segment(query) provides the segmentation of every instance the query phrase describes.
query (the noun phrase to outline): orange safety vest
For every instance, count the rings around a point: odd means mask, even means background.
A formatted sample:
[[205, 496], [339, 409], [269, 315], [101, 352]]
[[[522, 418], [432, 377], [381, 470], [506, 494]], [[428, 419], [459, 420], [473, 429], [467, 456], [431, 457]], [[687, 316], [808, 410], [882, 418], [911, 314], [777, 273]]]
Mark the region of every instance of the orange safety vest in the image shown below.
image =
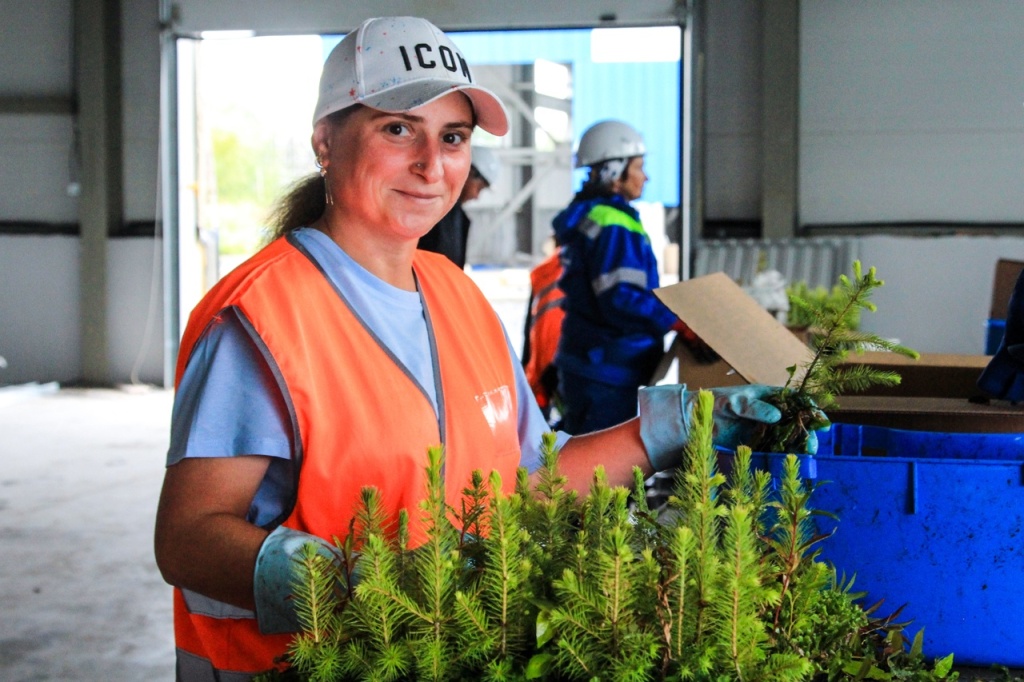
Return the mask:
[[[456, 505], [473, 471], [499, 471], [506, 491], [512, 491], [520, 458], [514, 372], [501, 324], [493, 309], [473, 282], [442, 255], [418, 251], [413, 264], [435, 346], [440, 385], [436, 415], [428, 398], [388, 351], [379, 345], [312, 261], [285, 237], [275, 241], [226, 276], [194, 309], [183, 337], [177, 371], [179, 382], [191, 350], [211, 319], [228, 306], [237, 306], [251, 323], [258, 342], [264, 344], [286, 399], [296, 434], [293, 457], [301, 464], [296, 503], [284, 525], [328, 539], [346, 537], [364, 486], [377, 486], [390, 519], [395, 520], [401, 508], [409, 510], [412, 547], [426, 539], [416, 507], [425, 494], [428, 445], [445, 445], [445, 482], [448, 504]], [[190, 662], [206, 659], [217, 671], [252, 673], [269, 670], [291, 641], [292, 635], [261, 635], [254, 617], [213, 617], [190, 612], [182, 590], [175, 589], [175, 630], [177, 646]]]
[[527, 333], [529, 346], [529, 354], [524, 369], [527, 378], [540, 407], [545, 410], [549, 407], [553, 396], [544, 381], [545, 374], [552, 365], [561, 334], [561, 329], [564, 312], [562, 306], [564, 293], [558, 286], [558, 281], [563, 271], [558, 249], [530, 271], [531, 289], [531, 303]]

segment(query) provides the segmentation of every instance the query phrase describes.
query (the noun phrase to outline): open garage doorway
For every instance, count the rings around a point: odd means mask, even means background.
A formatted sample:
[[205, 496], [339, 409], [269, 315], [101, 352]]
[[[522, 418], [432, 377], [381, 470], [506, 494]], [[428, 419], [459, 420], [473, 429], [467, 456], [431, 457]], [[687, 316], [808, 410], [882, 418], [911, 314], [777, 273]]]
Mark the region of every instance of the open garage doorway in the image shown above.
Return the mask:
[[[500, 313], [516, 348], [521, 348], [522, 325], [528, 296], [528, 269], [542, 258], [551, 233], [550, 219], [569, 202], [582, 181], [582, 172], [572, 169], [572, 143], [591, 123], [610, 118], [624, 120], [643, 132], [650, 150], [644, 163], [651, 179], [637, 206], [660, 259], [666, 284], [678, 276], [684, 216], [684, 65], [688, 63], [686, 29], [675, 26], [622, 28], [449, 32], [474, 67], [474, 77], [504, 99], [513, 127], [502, 139], [477, 131], [472, 143], [493, 148], [502, 163], [501, 179], [465, 208], [472, 220], [466, 266]], [[178, 159], [180, 310], [182, 321], [206, 289], [265, 242], [267, 218], [275, 200], [295, 181], [316, 170], [309, 140], [321, 64], [341, 35], [257, 36], [235, 32], [202, 32], [197, 39], [178, 39]]]

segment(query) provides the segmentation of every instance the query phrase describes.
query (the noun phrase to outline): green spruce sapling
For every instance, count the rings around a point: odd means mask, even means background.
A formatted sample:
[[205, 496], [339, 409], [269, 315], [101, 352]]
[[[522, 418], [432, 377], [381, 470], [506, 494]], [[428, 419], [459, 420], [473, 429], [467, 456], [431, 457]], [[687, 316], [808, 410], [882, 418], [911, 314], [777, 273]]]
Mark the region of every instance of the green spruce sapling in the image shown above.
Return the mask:
[[830, 425], [824, 410], [836, 405], [836, 396], [859, 392], [875, 385], [891, 386], [900, 384], [899, 373], [877, 369], [865, 364], [843, 364], [850, 352], [861, 353], [868, 349], [890, 351], [915, 359], [920, 356], [916, 351], [874, 334], [858, 330], [859, 314], [863, 311], [875, 312], [877, 306], [869, 300], [874, 291], [885, 283], [877, 278], [874, 266], [864, 273], [859, 260], [853, 263], [853, 278], [843, 275], [830, 296], [807, 301], [791, 292], [791, 303], [809, 323], [813, 333], [809, 336], [814, 355], [805, 365], [787, 367], [789, 377], [786, 383], [771, 400], [783, 414], [779, 422], [766, 426], [752, 447], [758, 452], [806, 452], [810, 433]]
[[936, 662], [933, 671], [913, 645], [908, 654], [900, 623], [871, 621], [848, 588], [837, 589], [832, 570], [817, 560], [817, 544], [828, 538], [814, 532], [808, 490], [795, 455], [786, 456], [777, 492], [770, 491], [771, 475], [751, 467], [751, 450], [741, 445], [728, 478], [719, 471], [712, 441], [712, 394], [700, 392], [694, 411], [686, 464], [677, 471], [667, 514], [656, 514], [643, 503], [643, 472], [634, 470], [633, 491], [639, 503], [631, 508], [626, 489], [611, 486], [599, 467], [585, 497], [570, 491], [558, 467], [554, 433], [544, 437], [543, 466], [532, 480], [522, 468], [511, 493], [497, 475], [474, 474], [454, 507], [445, 499], [441, 449], [429, 450], [427, 495], [417, 510], [427, 538], [410, 551], [410, 517], [402, 513], [396, 523], [385, 519], [378, 490], [366, 489], [348, 538], [336, 541], [342, 561], [331, 561], [311, 546], [296, 564], [294, 595], [302, 628], [289, 649], [286, 671], [269, 671], [258, 680], [421, 682], [520, 682], [737, 680], [741, 682], [817, 682], [849, 680], [952, 680], [951, 656]]
[[[798, 330], [805, 330], [809, 333], [814, 333], [813, 325], [818, 322], [813, 313], [817, 310], [837, 310], [845, 304], [845, 296], [841, 285], [835, 284], [830, 289], [823, 286], [811, 287], [804, 281], [799, 281], [791, 284], [787, 289], [787, 296], [790, 303], [790, 309], [787, 316], [787, 327]], [[846, 322], [853, 331], [859, 327], [859, 310], [855, 310], [846, 316]]]

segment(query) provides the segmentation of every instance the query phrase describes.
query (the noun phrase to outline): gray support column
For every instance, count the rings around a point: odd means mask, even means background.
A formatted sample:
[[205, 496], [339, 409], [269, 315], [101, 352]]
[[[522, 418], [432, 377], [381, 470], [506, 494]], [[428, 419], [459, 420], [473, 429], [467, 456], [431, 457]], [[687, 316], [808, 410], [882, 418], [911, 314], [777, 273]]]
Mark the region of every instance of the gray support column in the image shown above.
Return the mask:
[[799, 0], [765, 0], [763, 31], [763, 105], [762, 132], [763, 154], [762, 179], [762, 236], [766, 239], [794, 237], [799, 223], [798, 209], [799, 95]]
[[681, 56], [680, 151], [681, 171], [680, 175], [681, 235], [679, 272], [680, 280], [689, 279], [691, 258], [695, 244], [702, 238], [705, 218], [705, 201], [706, 181], [705, 152], [707, 100], [706, 93], [706, 23], [707, 12], [705, 0], [686, 0], [686, 14], [680, 17], [682, 47]]
[[105, 385], [110, 382], [108, 350], [107, 243], [110, 234], [120, 226], [122, 218], [122, 180], [121, 59], [120, 0], [74, 0], [75, 73], [78, 135], [81, 159], [80, 232], [80, 296], [81, 378], [85, 383]]
[[177, 14], [171, 0], [160, 0], [161, 42], [161, 68], [160, 179], [160, 200], [159, 229], [156, 236], [162, 241], [163, 303], [164, 328], [163, 333], [163, 385], [168, 388], [173, 386], [181, 333], [180, 300], [179, 202], [178, 197], [179, 173], [178, 136], [178, 73], [177, 42], [173, 29]]
[[[533, 193], [531, 192], [514, 216], [516, 234], [515, 241], [515, 252], [532, 254], [536, 217], [534, 208]], [[513, 67], [517, 86], [516, 90], [526, 105], [532, 112], [535, 106], [534, 77], [533, 63]], [[534, 137], [536, 133], [534, 126], [527, 120], [524, 125], [512, 128], [516, 133], [515, 145], [520, 148], [534, 149], [536, 145]], [[524, 164], [518, 168], [519, 178], [518, 186], [514, 187], [514, 193], [530, 184], [535, 172], [533, 164]], [[530, 84], [530, 87], [518, 87], [519, 84]]]

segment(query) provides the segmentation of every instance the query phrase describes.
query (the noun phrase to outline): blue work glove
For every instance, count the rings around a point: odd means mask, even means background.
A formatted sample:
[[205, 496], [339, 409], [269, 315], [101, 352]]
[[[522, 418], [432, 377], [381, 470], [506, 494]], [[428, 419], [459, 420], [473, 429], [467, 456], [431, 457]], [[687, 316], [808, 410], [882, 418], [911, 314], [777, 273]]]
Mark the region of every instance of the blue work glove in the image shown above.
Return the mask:
[[325, 540], [317, 536], [283, 526], [279, 526], [267, 536], [260, 548], [256, 561], [254, 573], [254, 596], [258, 626], [262, 634], [277, 634], [298, 632], [301, 628], [295, 609], [295, 601], [290, 598], [293, 591], [292, 586], [296, 579], [295, 562], [305, 544], [312, 542], [319, 545], [318, 552], [336, 562], [341, 562], [337, 550]]
[[[814, 455], [818, 452], [818, 437], [816, 429], [808, 432], [805, 454]], [[825, 431], [831, 427], [825, 427], [819, 430]]]
[[[689, 435], [690, 413], [697, 394], [686, 390], [686, 386], [677, 384], [640, 388], [639, 396], [640, 436], [652, 465], [657, 472], [677, 466], [682, 463], [682, 452]], [[751, 442], [758, 428], [758, 423], [775, 423], [781, 418], [780, 410], [763, 399], [779, 389], [773, 387], [753, 384], [749, 385], [709, 389], [714, 396], [713, 427], [713, 440], [716, 445], [730, 449], [742, 444]]]

